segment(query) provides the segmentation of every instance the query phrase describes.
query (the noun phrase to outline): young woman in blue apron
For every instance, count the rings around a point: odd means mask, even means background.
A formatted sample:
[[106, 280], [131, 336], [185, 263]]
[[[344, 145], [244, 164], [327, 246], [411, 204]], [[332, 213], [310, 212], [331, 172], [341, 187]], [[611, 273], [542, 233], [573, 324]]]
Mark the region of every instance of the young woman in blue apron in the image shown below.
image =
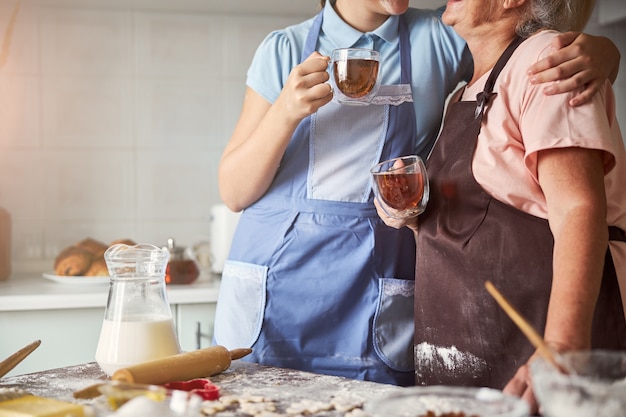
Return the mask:
[[[390, 229], [379, 219], [372, 203], [369, 169], [378, 161], [415, 152], [417, 134], [410, 85], [411, 64], [408, 31], [404, 20], [400, 18], [399, 25], [402, 87], [382, 88], [377, 100], [383, 101], [384, 91], [391, 91], [388, 102], [400, 98], [400, 105], [376, 104], [365, 106], [344, 106], [332, 101], [300, 124], [284, 156], [282, 165], [269, 191], [257, 202], [242, 212], [229, 258], [224, 267], [215, 331], [216, 342], [229, 347], [253, 347], [253, 354], [247, 359], [265, 364], [405, 385], [413, 382], [412, 358], [414, 243], [411, 232]], [[320, 12], [311, 28], [302, 56], [303, 60], [315, 50], [323, 16]]]

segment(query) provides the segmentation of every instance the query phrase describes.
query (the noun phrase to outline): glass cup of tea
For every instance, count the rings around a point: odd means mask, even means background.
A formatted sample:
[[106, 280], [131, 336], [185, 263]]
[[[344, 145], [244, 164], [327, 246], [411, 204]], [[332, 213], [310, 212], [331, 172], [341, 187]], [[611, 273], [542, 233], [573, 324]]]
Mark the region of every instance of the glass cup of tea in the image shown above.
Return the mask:
[[335, 96], [338, 102], [349, 105], [368, 105], [377, 94], [380, 86], [380, 55], [378, 51], [360, 48], [343, 48], [334, 50], [331, 55], [331, 75]]
[[408, 155], [381, 162], [370, 169], [373, 178], [375, 195], [385, 213], [390, 217], [396, 219], [405, 219], [415, 217], [424, 211], [429, 198], [429, 183], [425, 165], [420, 157], [415, 155]]

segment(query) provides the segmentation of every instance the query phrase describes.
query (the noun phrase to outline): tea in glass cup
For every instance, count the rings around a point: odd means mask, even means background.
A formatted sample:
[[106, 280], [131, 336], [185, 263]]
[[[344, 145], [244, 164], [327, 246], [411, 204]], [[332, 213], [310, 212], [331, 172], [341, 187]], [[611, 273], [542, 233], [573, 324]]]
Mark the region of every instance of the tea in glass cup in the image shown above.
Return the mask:
[[332, 51], [331, 72], [331, 76], [337, 100], [342, 104], [355, 105], [368, 105], [377, 94], [380, 86], [380, 55], [378, 51], [368, 49], [356, 48], [343, 48]]
[[371, 170], [373, 177], [375, 195], [387, 215], [392, 218], [403, 219], [414, 217], [420, 214], [424, 211], [429, 198], [429, 183], [425, 166], [421, 158], [415, 155], [409, 155], [384, 161], [374, 166]]

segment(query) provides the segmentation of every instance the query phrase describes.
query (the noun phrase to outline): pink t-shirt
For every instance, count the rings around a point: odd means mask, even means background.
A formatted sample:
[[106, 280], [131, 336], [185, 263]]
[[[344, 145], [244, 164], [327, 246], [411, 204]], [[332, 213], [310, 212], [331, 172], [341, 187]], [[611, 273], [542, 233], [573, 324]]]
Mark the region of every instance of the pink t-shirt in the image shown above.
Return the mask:
[[[605, 150], [605, 182], [608, 205], [607, 221], [609, 225], [615, 225], [626, 231], [626, 153], [615, 113], [615, 99], [610, 83], [606, 82], [604, 90], [594, 96], [593, 101], [585, 105], [573, 108], [567, 104], [573, 93], [546, 96], [543, 92], [544, 85], [537, 86], [530, 84], [527, 72], [528, 67], [550, 53], [552, 49], [550, 44], [557, 32], [545, 31], [533, 36], [519, 46], [497, 79], [494, 90], [498, 94], [491, 102], [479, 135], [473, 165], [475, 179], [492, 197], [540, 218], [547, 218], [547, 207], [544, 195], [537, 179], [537, 151], [565, 147], [579, 147]], [[618, 275], [623, 300], [626, 299], [626, 242], [610, 242], [610, 248]], [[475, 100], [478, 93], [482, 91], [489, 74], [485, 74], [480, 80], [465, 89], [461, 100]]]

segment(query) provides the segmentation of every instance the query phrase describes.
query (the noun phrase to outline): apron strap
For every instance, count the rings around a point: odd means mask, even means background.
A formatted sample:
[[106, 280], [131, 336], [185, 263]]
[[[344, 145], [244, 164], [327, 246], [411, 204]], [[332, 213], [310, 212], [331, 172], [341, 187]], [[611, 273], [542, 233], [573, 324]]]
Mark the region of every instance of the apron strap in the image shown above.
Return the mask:
[[317, 42], [322, 24], [323, 20], [323, 16], [324, 10], [322, 9], [316, 16], [310, 29], [306, 40], [304, 46], [301, 57], [301, 62], [303, 62], [312, 52], [316, 50], [317, 46]]
[[611, 241], [615, 241], [626, 242], [626, 232], [618, 227], [614, 226], [610, 226], [608, 227], [609, 231], [609, 240]]
[[503, 53], [495, 65], [490, 74], [482, 92], [477, 95], [477, 106], [474, 114], [475, 120], [482, 116], [485, 107], [496, 94], [492, 92], [497, 78], [504, 67], [515, 50], [526, 38], [516, 36]]
[[399, 16], [398, 26], [399, 42], [401, 65], [401, 84], [411, 85], [412, 68], [410, 50], [410, 39], [408, 25], [404, 15]]

